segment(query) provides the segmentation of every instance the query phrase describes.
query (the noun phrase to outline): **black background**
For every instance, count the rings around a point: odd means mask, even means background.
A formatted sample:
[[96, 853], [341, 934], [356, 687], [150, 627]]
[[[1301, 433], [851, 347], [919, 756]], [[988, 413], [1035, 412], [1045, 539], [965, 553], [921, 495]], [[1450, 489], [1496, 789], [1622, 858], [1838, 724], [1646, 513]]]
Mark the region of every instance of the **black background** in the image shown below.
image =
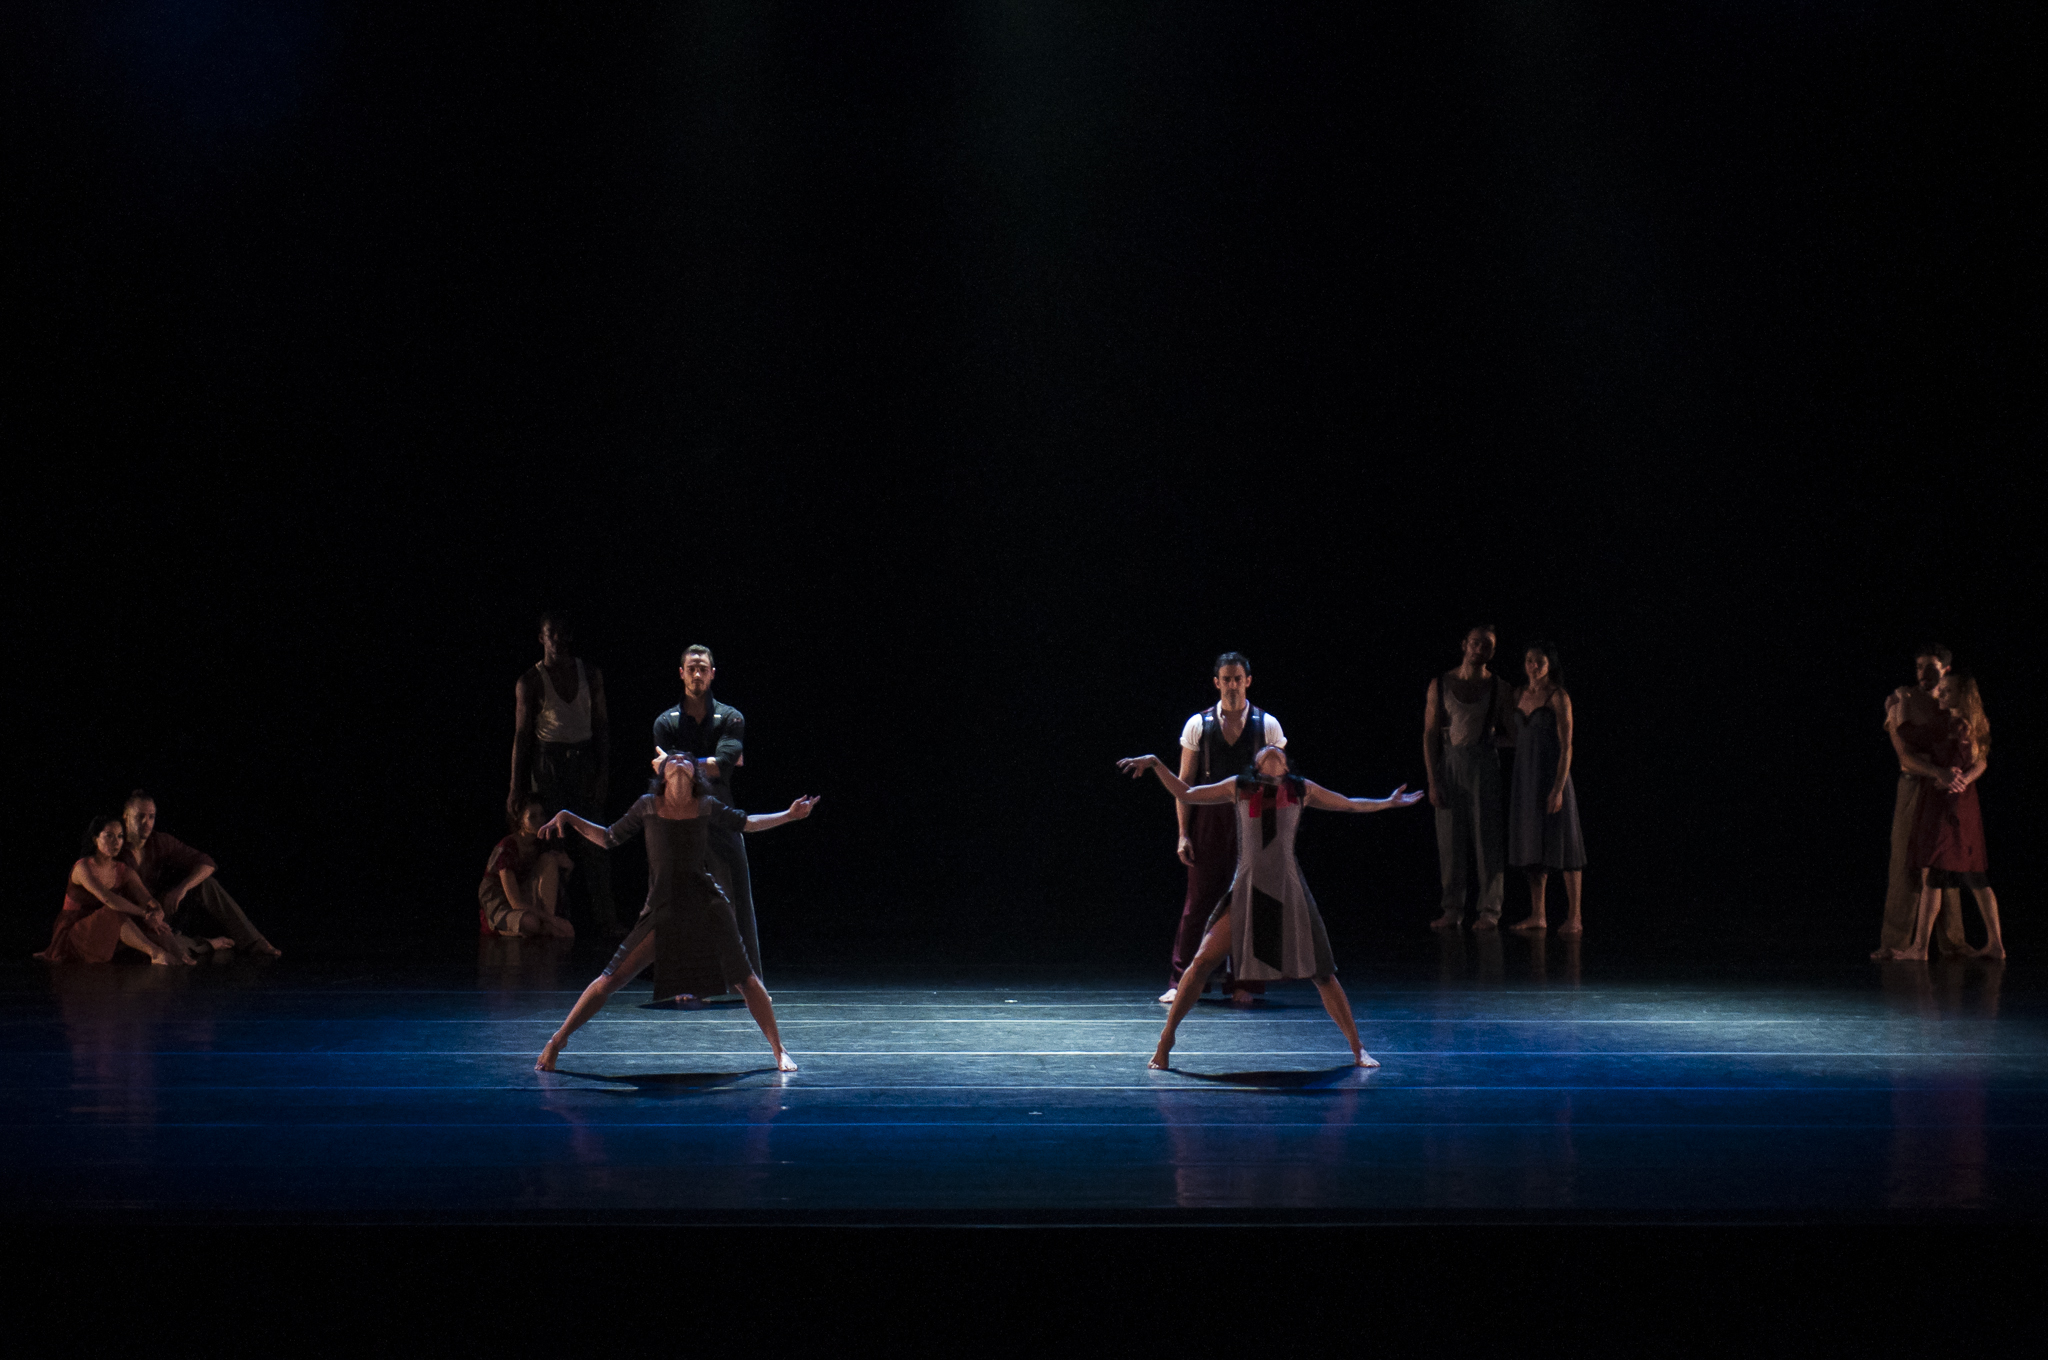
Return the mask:
[[[720, 695], [749, 715], [748, 807], [823, 793], [815, 820], [751, 843], [768, 956], [809, 965], [1160, 967], [1181, 889], [1166, 795], [1116, 778], [1115, 756], [1169, 749], [1219, 649], [1243, 649], [1309, 775], [1352, 794], [1420, 780], [1420, 698], [1474, 619], [1498, 621], [1508, 674], [1529, 638], [1556, 638], [1578, 707], [1591, 937], [1697, 951], [1731, 931], [1809, 951], [1874, 944], [1894, 778], [1879, 707], [1924, 639], [1945, 640], [1982, 679], [1997, 738], [1984, 796], [1996, 878], [2019, 940], [2038, 896], [2035, 497], [2025, 478], [2040, 450], [2040, 40], [1997, 12], [1889, 4], [1489, 5], [1451, 13], [1229, 5], [410, 7], [130, 2], [10, 6], [6, 26], [11, 598], [7, 948], [40, 943], [83, 824], [141, 783], [282, 945], [473, 933], [475, 880], [500, 827], [516, 679], [544, 605], [566, 605], [611, 692], [615, 807], [631, 794], [684, 643], [717, 649]], [[1313, 824], [1303, 854], [1341, 956], [1374, 931], [1418, 931], [1435, 899], [1434, 840], [1422, 809]], [[629, 902], [640, 857], [618, 856]]]

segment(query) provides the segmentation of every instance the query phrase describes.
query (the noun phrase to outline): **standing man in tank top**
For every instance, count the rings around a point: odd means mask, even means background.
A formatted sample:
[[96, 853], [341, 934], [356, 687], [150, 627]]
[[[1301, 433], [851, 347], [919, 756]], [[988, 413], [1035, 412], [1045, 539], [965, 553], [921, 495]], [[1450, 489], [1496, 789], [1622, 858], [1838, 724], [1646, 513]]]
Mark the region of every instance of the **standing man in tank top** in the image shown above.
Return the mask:
[[[715, 699], [711, 691], [716, 674], [714, 655], [706, 645], [694, 644], [685, 649], [678, 669], [684, 692], [678, 704], [659, 715], [653, 726], [654, 745], [664, 751], [685, 753], [696, 759], [698, 770], [720, 802], [733, 807], [732, 778], [736, 769], [744, 763], [745, 718], [739, 710]], [[755, 976], [764, 977], [744, 837], [738, 832], [707, 828], [707, 867], [732, 904], [746, 954]]]
[[[1212, 667], [1213, 682], [1219, 693], [1219, 703], [1189, 718], [1181, 734], [1180, 778], [1187, 784], [1202, 784], [1236, 776], [1249, 768], [1256, 753], [1265, 746], [1285, 747], [1286, 739], [1278, 720], [1248, 703], [1247, 692], [1252, 679], [1250, 663], [1244, 655], [1234, 651], [1221, 654]], [[1158, 1001], [1173, 1004], [1181, 977], [1199, 949], [1210, 915], [1232, 887], [1238, 860], [1237, 817], [1235, 805], [1190, 805], [1176, 801], [1179, 858], [1188, 868], [1187, 890], [1171, 957], [1171, 985]], [[1225, 967], [1221, 982], [1234, 1004], [1247, 1005], [1265, 989], [1263, 983], [1238, 981]]]
[[[601, 671], [569, 653], [573, 635], [567, 616], [553, 610], [541, 617], [539, 635], [544, 657], [520, 676], [515, 687], [515, 735], [507, 813], [516, 821], [521, 801], [529, 794], [539, 795], [549, 816], [566, 808], [584, 819], [602, 822], [608, 781], [608, 719]], [[607, 852], [577, 839], [568, 844], [588, 904], [591, 928], [602, 933], [623, 934], [611, 892]]]
[[1513, 744], [1507, 716], [1514, 703], [1507, 684], [1487, 669], [1496, 649], [1496, 629], [1488, 623], [1467, 630], [1461, 664], [1430, 683], [1426, 696], [1424, 742], [1430, 804], [1434, 807], [1442, 889], [1440, 916], [1430, 923], [1433, 930], [1457, 929], [1463, 921], [1468, 897], [1476, 894], [1475, 930], [1497, 930], [1502, 907], [1505, 852], [1505, 813], [1498, 747]]

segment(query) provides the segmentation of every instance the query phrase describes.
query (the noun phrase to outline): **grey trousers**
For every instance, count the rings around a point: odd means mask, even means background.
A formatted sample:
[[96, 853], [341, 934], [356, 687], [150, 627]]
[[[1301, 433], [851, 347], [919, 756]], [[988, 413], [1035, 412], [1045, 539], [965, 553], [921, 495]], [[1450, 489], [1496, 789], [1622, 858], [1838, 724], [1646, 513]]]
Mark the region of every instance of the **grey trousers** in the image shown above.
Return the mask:
[[1473, 888], [1472, 875], [1475, 863], [1478, 875], [1476, 913], [1481, 921], [1497, 921], [1502, 911], [1506, 835], [1499, 753], [1490, 746], [1446, 746], [1442, 752], [1441, 785], [1445, 805], [1434, 810], [1442, 889], [1441, 910], [1452, 922], [1462, 921]]
[[245, 948], [264, 938], [250, 922], [236, 901], [220, 883], [217, 876], [210, 876], [183, 897], [170, 922], [180, 933], [196, 938], [225, 935], [232, 939], [238, 948]]

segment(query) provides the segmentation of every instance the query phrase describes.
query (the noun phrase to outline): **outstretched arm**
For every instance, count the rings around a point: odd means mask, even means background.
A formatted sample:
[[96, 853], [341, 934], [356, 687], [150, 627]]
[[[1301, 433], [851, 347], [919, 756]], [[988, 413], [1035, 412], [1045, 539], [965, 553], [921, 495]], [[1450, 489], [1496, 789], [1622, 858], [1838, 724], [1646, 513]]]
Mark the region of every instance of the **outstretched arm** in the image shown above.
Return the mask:
[[1149, 769], [1159, 777], [1160, 781], [1179, 802], [1193, 804], [1216, 804], [1232, 802], [1235, 798], [1234, 781], [1228, 779], [1205, 785], [1191, 787], [1170, 771], [1157, 756], [1148, 755], [1118, 760], [1117, 765], [1119, 770], [1139, 779]]
[[1304, 781], [1306, 785], [1306, 803], [1313, 808], [1342, 812], [1369, 813], [1392, 808], [1412, 805], [1425, 795], [1419, 791], [1410, 793], [1404, 784], [1384, 799], [1349, 798], [1309, 781]]
[[801, 820], [808, 817], [819, 798], [816, 794], [799, 798], [785, 811], [774, 814], [748, 814], [743, 830], [747, 833], [766, 831], [793, 821]]
[[565, 809], [558, 813], [537, 832], [540, 839], [553, 839], [561, 837], [566, 829], [572, 829], [602, 848], [608, 845], [607, 828], [591, 822]]

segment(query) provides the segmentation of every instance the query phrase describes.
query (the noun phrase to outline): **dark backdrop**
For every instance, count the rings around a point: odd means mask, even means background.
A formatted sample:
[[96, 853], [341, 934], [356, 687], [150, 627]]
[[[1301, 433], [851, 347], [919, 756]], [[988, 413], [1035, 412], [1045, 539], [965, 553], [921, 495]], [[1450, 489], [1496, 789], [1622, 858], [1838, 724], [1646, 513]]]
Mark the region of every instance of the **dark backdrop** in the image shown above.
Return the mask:
[[[1498, 621], [1509, 667], [1532, 636], [1557, 639], [1577, 705], [1594, 937], [1705, 941], [1729, 927], [1846, 950], [1875, 934], [1893, 778], [1878, 705], [1923, 639], [1945, 640], [1981, 675], [1998, 736], [1984, 795], [1996, 870], [2019, 939], [2038, 897], [2033, 499], [2021, 479], [2040, 448], [2040, 41], [2017, 18], [1899, 4], [1486, 5], [1451, 14], [1250, 5], [672, 6], [591, 10], [132, 1], [12, 6], [6, 19], [12, 632], [7, 948], [41, 937], [83, 822], [141, 783], [282, 942], [466, 930], [505, 789], [512, 689], [543, 605], [567, 605], [609, 685], [622, 803], [687, 641], [718, 649], [720, 694], [749, 713], [748, 806], [825, 794], [817, 820], [751, 843], [770, 955], [827, 965], [882, 956], [942, 966], [1159, 962], [1180, 889], [1166, 796], [1116, 779], [1113, 757], [1169, 749], [1218, 649], [1244, 649], [1309, 774], [1354, 794], [1418, 780], [1422, 689], [1475, 618]], [[1427, 919], [1436, 869], [1426, 810], [1315, 824], [1304, 857], [1339, 944]]]

